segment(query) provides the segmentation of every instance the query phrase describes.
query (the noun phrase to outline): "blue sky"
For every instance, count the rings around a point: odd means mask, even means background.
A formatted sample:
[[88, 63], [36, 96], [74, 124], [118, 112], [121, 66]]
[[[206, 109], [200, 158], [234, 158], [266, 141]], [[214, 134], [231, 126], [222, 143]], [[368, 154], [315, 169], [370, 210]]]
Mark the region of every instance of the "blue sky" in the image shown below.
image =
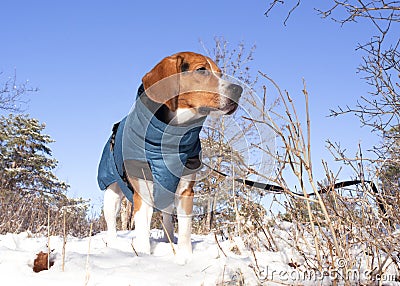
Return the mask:
[[[26, 109], [27, 113], [47, 124], [44, 132], [57, 141], [51, 145], [54, 157], [60, 162], [56, 174], [71, 185], [69, 194], [78, 197], [90, 198], [97, 210], [101, 204], [103, 193], [98, 189], [96, 179], [97, 167], [103, 146], [109, 135], [112, 125], [126, 115], [129, 111], [142, 76], [164, 57], [179, 51], [192, 51], [204, 53], [200, 39], [209, 47], [213, 47], [215, 36], [223, 36], [233, 47], [242, 41], [249, 47], [256, 43], [255, 60], [252, 66], [254, 72], [261, 70], [273, 78], [283, 89], [287, 89], [302, 109], [302, 78], [306, 80], [310, 97], [314, 166], [324, 159], [330, 162], [330, 155], [324, 148], [326, 139], [338, 140], [352, 152], [360, 142], [367, 149], [378, 140], [366, 129], [361, 129], [358, 121], [351, 115], [333, 119], [327, 117], [329, 110], [337, 106], [354, 105], [357, 99], [368, 91], [367, 85], [360, 79], [361, 75], [356, 73], [362, 54], [354, 50], [358, 44], [367, 41], [371, 35], [371, 27], [365, 23], [341, 26], [328, 20], [321, 20], [308, 1], [295, 11], [285, 27], [283, 23], [289, 7], [273, 11], [270, 17], [265, 17], [264, 13], [268, 7], [268, 1], [96, 1], [41, 1], [3, 0], [0, 4], [1, 15], [0, 20], [0, 80], [4, 81], [16, 71], [19, 82], [29, 80], [31, 87], [38, 87], [40, 91], [32, 95]], [[317, 167], [316, 176], [322, 176], [322, 167]]]

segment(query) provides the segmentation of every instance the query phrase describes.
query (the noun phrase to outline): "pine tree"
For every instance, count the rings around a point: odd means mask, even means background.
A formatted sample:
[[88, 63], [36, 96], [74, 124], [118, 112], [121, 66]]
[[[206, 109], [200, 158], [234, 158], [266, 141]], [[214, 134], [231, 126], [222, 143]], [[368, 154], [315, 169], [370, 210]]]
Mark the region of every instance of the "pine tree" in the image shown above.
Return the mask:
[[2, 116], [0, 119], [0, 167], [0, 176], [1, 180], [0, 189], [2, 193], [10, 191], [19, 193], [22, 195], [27, 193], [37, 195], [42, 195], [48, 198], [63, 194], [67, 190], [68, 185], [57, 178], [52, 171], [56, 168], [58, 161], [52, 157], [51, 150], [46, 145], [54, 141], [47, 135], [41, 134], [46, 125], [39, 123], [37, 119], [29, 118], [28, 115], [10, 115], [8, 117]]
[[52, 156], [52, 151], [47, 145], [54, 142], [49, 136], [42, 133], [46, 124], [41, 124], [37, 119], [31, 118], [27, 115], [9, 115], [0, 117], [0, 233], [28, 231], [35, 233], [47, 233], [48, 215], [50, 213], [50, 233], [62, 233], [64, 214], [66, 217], [68, 233], [77, 236], [86, 236], [89, 224], [87, 217], [87, 202], [82, 199], [72, 199], [67, 197], [66, 192], [69, 187], [66, 183], [57, 178], [53, 172], [58, 163]]

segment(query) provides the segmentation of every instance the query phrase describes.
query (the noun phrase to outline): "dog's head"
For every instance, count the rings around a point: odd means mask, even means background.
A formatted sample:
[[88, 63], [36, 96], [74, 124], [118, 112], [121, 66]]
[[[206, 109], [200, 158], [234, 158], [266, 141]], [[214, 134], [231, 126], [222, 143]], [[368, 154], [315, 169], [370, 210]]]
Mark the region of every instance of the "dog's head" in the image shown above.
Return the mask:
[[181, 110], [188, 110], [193, 113], [203, 116], [211, 114], [231, 114], [238, 108], [238, 102], [243, 90], [241, 86], [222, 79], [221, 71], [215, 63], [210, 58], [203, 55], [191, 52], [181, 52], [165, 58], [143, 77], [142, 82], [148, 97], [152, 100], [158, 103], [164, 104], [173, 112]]

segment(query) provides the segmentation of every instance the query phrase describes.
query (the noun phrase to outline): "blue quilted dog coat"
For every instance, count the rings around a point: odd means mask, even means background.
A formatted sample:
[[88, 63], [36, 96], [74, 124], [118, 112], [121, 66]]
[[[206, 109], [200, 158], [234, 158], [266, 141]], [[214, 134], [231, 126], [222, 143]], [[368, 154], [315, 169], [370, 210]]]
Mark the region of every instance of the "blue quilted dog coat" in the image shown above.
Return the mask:
[[132, 202], [134, 191], [126, 179], [127, 175], [153, 181], [153, 189], [154, 205], [156, 209], [161, 210], [174, 203], [176, 189], [181, 176], [194, 172], [201, 167], [200, 159], [201, 147], [199, 136], [205, 117], [187, 126], [175, 126], [169, 125], [157, 119], [155, 115], [141, 102], [140, 95], [145, 91], [142, 85], [138, 91], [137, 99], [134, 107], [127, 117], [120, 122], [113, 136], [111, 136], [105, 145], [98, 169], [98, 182], [100, 189], [105, 190], [110, 184], [117, 182], [126, 197]]

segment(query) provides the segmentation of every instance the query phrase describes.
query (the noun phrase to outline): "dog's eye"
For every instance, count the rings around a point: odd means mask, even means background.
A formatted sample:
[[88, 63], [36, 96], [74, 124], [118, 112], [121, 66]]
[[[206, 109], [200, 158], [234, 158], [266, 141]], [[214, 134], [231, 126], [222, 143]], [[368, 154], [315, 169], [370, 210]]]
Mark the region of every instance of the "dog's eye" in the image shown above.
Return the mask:
[[208, 70], [204, 67], [199, 67], [201, 68], [196, 69], [196, 73], [197, 72], [203, 75], [207, 75], [208, 74]]

